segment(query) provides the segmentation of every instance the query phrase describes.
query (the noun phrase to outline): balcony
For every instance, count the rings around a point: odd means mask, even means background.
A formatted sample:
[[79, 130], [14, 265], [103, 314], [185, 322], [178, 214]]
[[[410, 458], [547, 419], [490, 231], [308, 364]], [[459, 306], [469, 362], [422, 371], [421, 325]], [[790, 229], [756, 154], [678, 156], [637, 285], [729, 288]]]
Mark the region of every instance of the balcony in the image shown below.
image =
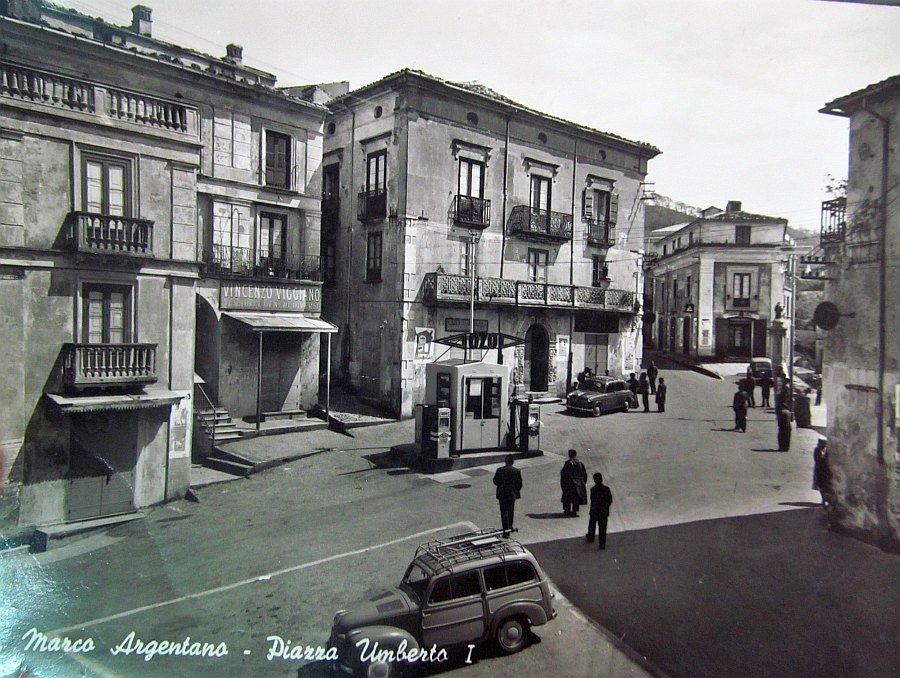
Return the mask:
[[386, 189], [380, 188], [367, 191], [363, 191], [358, 194], [358, 220], [362, 222], [386, 218], [387, 214], [387, 210]]
[[844, 240], [846, 227], [846, 198], [842, 197], [822, 202], [820, 241], [820, 245], [825, 245], [843, 242]]
[[490, 200], [483, 199], [464, 195], [456, 195], [454, 200], [452, 217], [455, 224], [461, 226], [469, 228], [483, 229], [490, 226]]
[[588, 220], [586, 223], [586, 240], [589, 245], [608, 248], [614, 245], [615, 235], [613, 230], [606, 221], [600, 221]]
[[524, 239], [542, 242], [560, 243], [570, 241], [572, 237], [572, 215], [536, 209], [525, 205], [516, 205], [512, 210], [507, 223], [507, 232], [511, 235], [517, 235]]
[[64, 344], [63, 349], [63, 384], [68, 389], [81, 389], [102, 386], [139, 386], [156, 382], [156, 344]]
[[214, 245], [204, 258], [204, 269], [206, 274], [213, 275], [235, 276], [262, 279], [322, 281], [321, 259], [320, 255], [306, 255], [288, 258], [270, 257], [267, 251], [262, 251], [251, 248], [232, 247], [227, 245]]
[[73, 251], [148, 257], [153, 257], [153, 232], [154, 222], [149, 220], [76, 211], [69, 214], [67, 222], [66, 237], [67, 246]]
[[[507, 305], [537, 307], [576, 308], [631, 313], [635, 312], [635, 292], [608, 288], [586, 287], [480, 277], [476, 278], [475, 301], [482, 304]], [[427, 302], [451, 302], [470, 303], [471, 281], [467, 276], [441, 273], [427, 273], [424, 282], [424, 295]]]
[[88, 115], [93, 118], [126, 122], [142, 127], [189, 135], [195, 138], [199, 138], [199, 114], [197, 108], [137, 93], [8, 63], [0, 63], [0, 99]]

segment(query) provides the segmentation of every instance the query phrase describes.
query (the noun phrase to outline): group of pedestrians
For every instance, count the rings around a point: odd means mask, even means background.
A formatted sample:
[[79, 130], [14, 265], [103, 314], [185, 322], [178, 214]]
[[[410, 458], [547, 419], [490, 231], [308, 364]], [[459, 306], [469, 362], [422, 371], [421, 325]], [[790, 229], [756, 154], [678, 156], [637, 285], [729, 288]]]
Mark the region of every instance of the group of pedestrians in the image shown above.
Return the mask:
[[628, 382], [628, 386], [634, 396], [634, 403], [638, 402], [637, 398], [640, 396], [644, 412], [650, 412], [650, 396], [654, 394], [658, 412], [665, 412], [667, 386], [663, 377], [657, 379], [659, 371], [654, 361], [651, 360], [646, 372], [641, 372], [639, 379], [635, 373], [631, 373]]
[[[586, 487], [588, 477], [586, 467], [577, 457], [577, 451], [571, 448], [568, 452], [568, 458], [560, 472], [561, 500], [565, 517], [578, 517], [579, 507], [588, 504], [588, 493]], [[496, 471], [493, 480], [500, 509], [503, 536], [507, 538], [514, 529], [514, 512], [516, 500], [520, 498], [522, 486], [521, 472], [514, 465], [514, 456], [508, 455], [505, 460], [505, 464]], [[593, 473], [594, 486], [590, 489], [590, 502], [588, 528], [585, 540], [593, 543], [596, 534], [600, 549], [605, 549], [608, 519], [612, 498], [611, 489], [603, 483], [602, 473]]]
[[[748, 409], [755, 407], [754, 389], [758, 382], [761, 387], [761, 407], [769, 407], [770, 393], [773, 384], [772, 377], [764, 376], [756, 380], [748, 368], [746, 376], [737, 383], [737, 390], [733, 397], [732, 406], [735, 417], [735, 431], [747, 432], [747, 417]], [[785, 379], [775, 398], [776, 403], [775, 410], [777, 429], [777, 441], [779, 451], [789, 451], [791, 438], [792, 424], [794, 419], [791, 407], [791, 392], [790, 385]]]

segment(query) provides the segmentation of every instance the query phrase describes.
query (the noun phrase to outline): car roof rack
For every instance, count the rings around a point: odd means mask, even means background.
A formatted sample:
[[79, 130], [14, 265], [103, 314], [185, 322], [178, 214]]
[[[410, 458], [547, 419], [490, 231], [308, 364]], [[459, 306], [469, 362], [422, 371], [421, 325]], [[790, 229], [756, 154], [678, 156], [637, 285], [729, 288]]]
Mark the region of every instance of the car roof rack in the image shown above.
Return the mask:
[[415, 557], [420, 559], [432, 569], [435, 573], [452, 569], [454, 565], [494, 556], [502, 560], [509, 556], [525, 553], [525, 549], [519, 542], [503, 537], [503, 529], [482, 529], [479, 530], [421, 544], [417, 548]]

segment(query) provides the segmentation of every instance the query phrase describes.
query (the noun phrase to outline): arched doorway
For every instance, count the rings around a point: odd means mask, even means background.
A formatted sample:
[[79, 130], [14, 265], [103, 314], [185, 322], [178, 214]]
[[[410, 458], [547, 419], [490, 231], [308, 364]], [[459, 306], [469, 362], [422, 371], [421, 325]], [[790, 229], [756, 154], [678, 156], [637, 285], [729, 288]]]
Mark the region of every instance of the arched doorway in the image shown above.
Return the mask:
[[548, 390], [549, 335], [542, 325], [534, 324], [526, 331], [525, 338], [524, 375], [527, 380], [525, 384], [526, 390], [543, 392]]

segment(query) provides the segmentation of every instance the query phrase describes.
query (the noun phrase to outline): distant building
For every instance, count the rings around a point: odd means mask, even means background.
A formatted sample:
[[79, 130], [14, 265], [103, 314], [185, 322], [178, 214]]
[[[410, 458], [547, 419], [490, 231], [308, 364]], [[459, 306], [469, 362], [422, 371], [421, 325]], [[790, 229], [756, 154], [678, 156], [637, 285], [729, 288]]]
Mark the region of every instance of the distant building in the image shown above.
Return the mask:
[[822, 203], [821, 244], [825, 254], [825, 303], [817, 309], [817, 324], [825, 329], [824, 364], [824, 395], [828, 405], [828, 447], [839, 504], [831, 516], [834, 524], [885, 549], [900, 551], [900, 474], [897, 427], [900, 420], [900, 277], [895, 265], [900, 249], [900, 161], [896, 150], [900, 120], [900, 74], [827, 103], [821, 112], [850, 119], [848, 194]]
[[404, 70], [329, 102], [332, 113], [326, 126], [323, 180], [323, 255], [325, 263], [325, 317], [341, 327], [332, 363], [340, 376], [357, 391], [408, 418], [424, 396], [426, 362], [439, 358], [462, 357], [462, 351], [435, 343], [426, 359], [417, 347], [417, 336], [431, 335], [436, 340], [471, 330], [503, 333], [525, 339], [525, 346], [497, 353], [477, 351], [473, 355], [513, 365], [517, 389], [560, 394], [583, 367], [620, 374], [638, 369], [641, 361], [640, 321], [641, 257], [644, 230], [641, 188], [649, 160], [660, 152], [653, 146], [599, 131], [522, 106], [481, 85], [449, 82], [417, 71]]
[[[744, 212], [740, 201], [729, 201], [725, 210], [710, 208], [701, 211], [700, 216], [657, 228], [646, 237], [652, 250], [647, 266], [648, 323], [652, 321], [655, 347], [663, 350], [701, 357], [712, 356], [728, 359], [770, 355], [769, 326], [778, 313], [780, 319], [790, 318], [791, 291], [788, 267], [793, 245], [787, 236], [785, 219]], [[677, 212], [669, 220], [678, 219]]]

